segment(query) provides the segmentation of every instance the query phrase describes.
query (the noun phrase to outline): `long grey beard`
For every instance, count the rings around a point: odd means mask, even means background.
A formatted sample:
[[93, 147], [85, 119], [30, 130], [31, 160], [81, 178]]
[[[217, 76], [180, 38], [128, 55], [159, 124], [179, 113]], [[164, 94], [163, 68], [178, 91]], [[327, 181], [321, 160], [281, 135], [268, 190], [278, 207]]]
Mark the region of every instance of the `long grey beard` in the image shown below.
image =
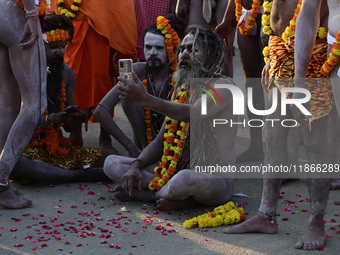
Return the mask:
[[192, 64], [190, 65], [190, 69], [186, 68], [182, 68], [179, 63], [177, 68], [174, 74], [173, 73], [173, 78], [175, 82], [175, 87], [174, 89], [177, 94], [180, 90], [180, 89], [184, 88], [185, 90], [189, 90], [191, 80], [196, 78], [196, 79], [201, 77], [202, 72], [200, 66], [197, 64]]

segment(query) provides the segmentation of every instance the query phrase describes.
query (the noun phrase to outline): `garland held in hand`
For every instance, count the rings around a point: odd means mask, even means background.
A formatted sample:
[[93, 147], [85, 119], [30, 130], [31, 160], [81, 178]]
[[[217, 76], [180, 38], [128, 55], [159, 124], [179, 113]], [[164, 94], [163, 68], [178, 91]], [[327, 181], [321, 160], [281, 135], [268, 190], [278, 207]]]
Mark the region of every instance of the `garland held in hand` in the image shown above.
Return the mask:
[[223, 205], [217, 207], [212, 211], [193, 218], [189, 220], [187, 220], [183, 223], [183, 227], [189, 229], [195, 227], [203, 228], [210, 227], [218, 227], [224, 225], [229, 225], [237, 223], [245, 220], [244, 209], [240, 207], [236, 207], [236, 205], [231, 201]]
[[340, 55], [340, 30], [339, 30], [336, 36], [336, 40], [333, 44], [332, 47], [330, 55], [329, 53], [329, 58], [326, 60], [321, 69], [321, 73], [326, 77], [329, 77], [330, 73], [335, 67], [338, 64]]
[[71, 10], [66, 9], [64, 5], [64, 0], [58, 0], [58, 9], [61, 14], [66, 16], [70, 18], [71, 19], [75, 18], [76, 14], [79, 10], [79, 7], [82, 1], [83, 0], [74, 0], [73, 4], [71, 6]]
[[261, 5], [261, 1], [259, 0], [253, 0], [252, 8], [250, 12], [250, 15], [247, 22], [247, 26], [244, 21], [243, 20], [240, 24], [239, 21], [243, 13], [242, 11], [243, 7], [242, 4], [242, 0], [235, 0], [236, 9], [235, 10], [235, 15], [238, 23], [237, 25], [242, 35], [249, 35], [254, 28], [257, 16], [260, 11]]
[[[154, 178], [150, 181], [149, 186], [149, 190], [160, 190], [170, 179], [176, 172], [176, 168], [179, 161], [186, 136], [187, 129], [189, 124], [184, 122], [179, 123], [179, 121], [166, 117], [166, 122], [164, 138], [165, 138], [163, 152], [162, 160], [158, 166], [154, 168]], [[174, 102], [185, 103], [189, 92], [182, 90], [178, 95]]]

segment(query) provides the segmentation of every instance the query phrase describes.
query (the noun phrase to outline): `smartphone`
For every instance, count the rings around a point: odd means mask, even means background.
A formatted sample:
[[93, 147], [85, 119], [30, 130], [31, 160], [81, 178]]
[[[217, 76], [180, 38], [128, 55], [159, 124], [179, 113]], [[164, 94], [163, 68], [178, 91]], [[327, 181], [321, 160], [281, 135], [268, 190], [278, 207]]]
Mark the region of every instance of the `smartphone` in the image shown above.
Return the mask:
[[[130, 81], [132, 81], [133, 63], [132, 59], [119, 59], [119, 73], [120, 77], [121, 77]], [[125, 85], [122, 81], [121, 84], [121, 85]]]

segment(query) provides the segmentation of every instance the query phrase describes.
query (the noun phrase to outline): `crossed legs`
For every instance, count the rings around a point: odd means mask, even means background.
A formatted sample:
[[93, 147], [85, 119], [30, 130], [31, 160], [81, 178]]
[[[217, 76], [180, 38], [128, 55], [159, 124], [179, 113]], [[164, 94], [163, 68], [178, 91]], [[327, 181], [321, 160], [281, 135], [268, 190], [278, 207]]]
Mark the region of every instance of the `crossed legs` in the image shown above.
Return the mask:
[[[234, 179], [220, 178], [212, 178], [210, 174], [194, 173], [190, 170], [182, 170], [172, 177], [169, 181], [163, 188], [156, 192], [148, 190], [148, 185], [153, 177], [153, 168], [156, 166], [154, 165], [142, 170], [142, 191], [135, 189], [132, 197], [129, 197], [119, 185], [116, 189], [117, 192], [116, 197], [121, 200], [131, 200], [156, 201], [158, 209], [167, 210], [176, 209], [186, 207], [198, 203], [208, 206], [216, 206], [228, 202], [232, 197], [234, 189]], [[131, 158], [113, 155], [107, 158], [104, 164], [104, 172], [109, 178], [115, 181], [120, 182], [121, 177], [125, 174], [134, 159]]]

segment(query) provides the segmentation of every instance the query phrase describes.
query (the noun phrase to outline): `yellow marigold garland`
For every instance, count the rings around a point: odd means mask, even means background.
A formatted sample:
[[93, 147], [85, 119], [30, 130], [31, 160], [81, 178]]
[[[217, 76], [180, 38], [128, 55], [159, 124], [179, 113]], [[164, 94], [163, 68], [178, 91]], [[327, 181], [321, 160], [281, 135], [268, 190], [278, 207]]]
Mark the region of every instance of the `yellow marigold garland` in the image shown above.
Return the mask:
[[[159, 166], [154, 168], [154, 178], [150, 181], [149, 186], [149, 190], [160, 190], [170, 179], [176, 172], [176, 168], [179, 161], [186, 136], [187, 129], [188, 127], [188, 123], [182, 122], [180, 123], [176, 120], [166, 117], [166, 122], [164, 138], [165, 138], [163, 151], [163, 155]], [[182, 90], [174, 102], [185, 103], [189, 92]]]
[[74, 0], [73, 4], [71, 6], [71, 10], [66, 9], [64, 5], [64, 0], [58, 0], [58, 9], [61, 14], [66, 16], [70, 18], [71, 19], [75, 18], [76, 14], [79, 10], [79, 7], [82, 1], [83, 0]]
[[329, 53], [329, 58], [326, 60], [321, 69], [321, 73], [326, 77], [329, 77], [330, 73], [338, 63], [339, 62], [340, 52], [340, 30], [339, 30], [336, 36], [336, 40], [333, 44], [332, 47], [330, 55]]
[[171, 68], [174, 72], [175, 71], [177, 66], [177, 56], [174, 54], [176, 53], [176, 49], [180, 41], [180, 38], [179, 38], [177, 33], [171, 26], [170, 22], [163, 16], [158, 16], [157, 19], [157, 29], [161, 30], [165, 37], [165, 41], [169, 63], [171, 63]]
[[[45, 146], [45, 149], [52, 155], [67, 155], [69, 151], [64, 147], [69, 147], [72, 145], [70, 141], [62, 136], [62, 132], [60, 127], [61, 125], [55, 128], [55, 127], [51, 125], [41, 128], [40, 131], [36, 129], [33, 134], [32, 138], [27, 147], [32, 147]], [[60, 99], [59, 111], [64, 110], [66, 101], [66, 95], [65, 84], [66, 83], [62, 82], [60, 93], [61, 101]], [[45, 117], [48, 113], [47, 107], [44, 114]], [[39, 142], [39, 133], [42, 137]]]
[[[249, 35], [254, 28], [256, 19], [257, 16], [260, 11], [261, 5], [261, 1], [259, 0], [253, 0], [252, 8], [250, 14], [249, 19], [248, 17], [247, 26], [243, 20], [239, 25], [239, 22], [237, 25], [242, 35]], [[242, 0], [235, 0], [236, 9], [235, 11], [235, 15], [238, 23], [243, 11], [242, 13]]]
[[265, 63], [267, 63], [267, 62], [269, 58], [269, 47], [268, 46], [264, 47], [264, 48], [262, 52], [262, 55], [263, 53]]
[[236, 207], [236, 205], [231, 201], [223, 205], [217, 207], [212, 211], [198, 216], [184, 222], [183, 225], [184, 228], [189, 229], [195, 227], [201, 228], [212, 227], [218, 227], [224, 225], [229, 225], [237, 223], [245, 220], [244, 209], [240, 207]]
[[302, 0], [299, 0], [298, 3], [297, 7], [294, 12], [294, 15], [291, 21], [290, 20], [290, 25], [286, 27], [286, 28], [282, 35], [282, 38], [287, 42], [290, 37], [294, 35], [295, 35], [296, 23], [297, 17], [299, 14], [301, 10]]
[[264, 15], [263, 13], [262, 18], [263, 32], [268, 35], [271, 35], [273, 32], [270, 26], [270, 15], [272, 7], [273, 1], [274, 0], [268, 0], [263, 3], [264, 11]]
[[68, 41], [70, 38], [70, 36], [67, 30], [59, 29], [54, 30], [48, 31], [43, 34], [43, 39], [45, 43], [48, 43], [58, 41]]
[[[45, 14], [47, 2], [46, 0], [39, 0], [38, 13], [39, 16], [41, 16]], [[24, 9], [24, 5], [22, 1], [23, 0], [16, 0], [23, 9]]]

